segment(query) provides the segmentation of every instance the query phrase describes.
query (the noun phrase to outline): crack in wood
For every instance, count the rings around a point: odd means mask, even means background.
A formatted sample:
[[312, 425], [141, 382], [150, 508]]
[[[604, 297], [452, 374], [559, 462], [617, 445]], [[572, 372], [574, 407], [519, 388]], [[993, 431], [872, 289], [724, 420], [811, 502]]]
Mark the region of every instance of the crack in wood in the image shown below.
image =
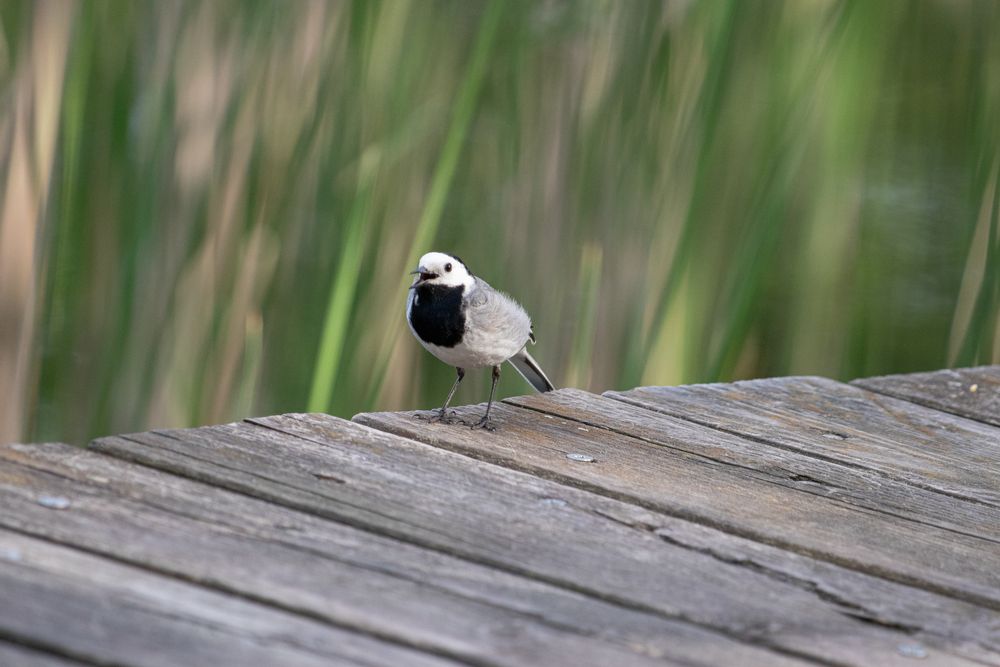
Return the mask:
[[606, 397], [628, 404], [689, 422], [707, 428], [767, 446], [806, 456], [835, 465], [853, 468], [896, 482], [963, 501], [993, 508], [1000, 506], [976, 497], [936, 485], [924, 483], [906, 476], [897, 475], [871, 467], [788, 445], [756, 435], [746, 433], [704, 421], [683, 413], [672, 412], [639, 400], [609, 392]]
[[[782, 479], [813, 484], [836, 491], [846, 489], [841, 486], [806, 475], [772, 475], [751, 467], [730, 462], [713, 459], [659, 442], [630, 432], [555, 412], [551, 412], [542, 407], [531, 406], [518, 403], [507, 403], [510, 407], [558, 417], [565, 420], [583, 423], [591, 427], [668, 449], [697, 458], [702, 458], [712, 465], [728, 465], [751, 473], [754, 478], [764, 482], [823, 498], [853, 510], [880, 514], [916, 524], [941, 529], [961, 535], [1000, 544], [1000, 540], [962, 530], [951, 526], [897, 513], [884, 508], [877, 508], [854, 501], [850, 497], [836, 496], [826, 493], [818, 493], [802, 484], [789, 485], [783, 483]], [[668, 413], [661, 412], [666, 415], [683, 419], [701, 426], [746, 440], [766, 445], [771, 442]], [[591, 488], [574, 480], [549, 474], [547, 478], [577, 488], [614, 497], [619, 497], [600, 487]], [[636, 503], [675, 516], [671, 512], [645, 504], [640, 501], [622, 496], [620, 500]], [[657, 412], [662, 411], [622, 399], [623, 403]], [[681, 518], [695, 522], [704, 523], [699, 517], [676, 514]], [[818, 456], [814, 458], [836, 465], [842, 465], [839, 461]], [[842, 464], [866, 472], [875, 472], [859, 466]], [[711, 525], [712, 527], [725, 532], [731, 532], [724, 526]], [[514, 462], [506, 464], [511, 468], [520, 469]], [[545, 476], [545, 470], [532, 473]], [[802, 452], [782, 447], [778, 447], [798, 453]], [[749, 536], [736, 532], [732, 533], [745, 537]], [[931, 492], [936, 489], [923, 489]]]
[[646, 522], [625, 520], [611, 514], [594, 509], [592, 513], [630, 528], [653, 534], [668, 544], [693, 551], [710, 557], [720, 562], [746, 568], [780, 582], [790, 584], [815, 595], [820, 599], [841, 608], [840, 612], [851, 617], [911, 635], [920, 632], [926, 632], [927, 628], [879, 619], [877, 614], [854, 602], [822, 587], [819, 583], [789, 574], [742, 556], [730, 556], [713, 549], [685, 542], [663, 528]]
[[354, 624], [334, 620], [327, 615], [302, 606], [292, 605], [279, 599], [258, 595], [211, 578], [193, 577], [177, 570], [159, 567], [150, 563], [115, 556], [105, 551], [94, 549], [58, 539], [51, 539], [46, 535], [4, 526], [8, 530], [87, 553], [91, 555], [105, 558], [122, 564], [143, 569], [153, 573], [217, 591], [305, 618], [329, 626], [362, 634], [399, 646], [416, 650], [474, 667], [500, 667], [499, 663], [483, 660], [476, 656], [467, 656], [423, 642], [408, 641], [402, 637], [362, 623]]
[[75, 651], [56, 641], [41, 641], [12, 633], [0, 626], [0, 641], [11, 646], [20, 647], [58, 659], [65, 665], [84, 665], [90, 667], [108, 667], [109, 663], [102, 661], [95, 661], [92, 657], [84, 655], [80, 651]]
[[[449, 546], [415, 539], [407, 535], [393, 535], [382, 527], [358, 522], [355, 526], [382, 535], [386, 535], [417, 546], [434, 550], [447, 555], [554, 586], [632, 611], [649, 614], [671, 621], [685, 623], [702, 630], [716, 633], [729, 638], [738, 640], [788, 656], [834, 667], [841, 664], [834, 661], [824, 661], [814, 655], [790, 650], [780, 645], [776, 645], [757, 636], [746, 636], [730, 632], [727, 627], [708, 624], [680, 613], [669, 614], [657, 608], [630, 599], [606, 594], [605, 592], [580, 585], [576, 582], [546, 576], [532, 570], [514, 567], [503, 561], [488, 559], [454, 549]], [[313, 440], [252, 419], [247, 421], [255, 426], [268, 429], [290, 437], [298, 438], [322, 445], [321, 441]]]
[[[727, 647], [734, 654], [827, 665], [902, 664], [915, 656], [943, 666], [961, 661], [997, 664], [997, 578], [984, 543], [1000, 544], [1000, 534], [989, 524], [977, 535], [984, 511], [1000, 503], [986, 464], [995, 460], [994, 435], [971, 417], [950, 421], [948, 415], [996, 404], [994, 393], [942, 394], [942, 408], [919, 409], [923, 381], [904, 380], [896, 393], [916, 393], [916, 400], [817, 378], [790, 378], [724, 385], [636, 390], [605, 399], [573, 390], [507, 400], [496, 414], [502, 433], [488, 436], [454, 428], [414, 426], [405, 414], [358, 415], [358, 419], [401, 439], [314, 414], [263, 418], [226, 426], [108, 438], [94, 446], [111, 457], [85, 458], [51, 445], [8, 450], [1, 494], [17, 509], [0, 517], [11, 562], [0, 561], [0, 577], [32, 611], [61, 593], [63, 617], [78, 613], [98, 591], [109, 604], [95, 627], [125, 629], [109, 612], [145, 620], [166, 634], [194, 623], [207, 635], [225, 635], [253, 652], [326, 657], [376, 665], [353, 652], [361, 645], [480, 667], [509, 666], [526, 656], [647, 656], [682, 665], [703, 665], [703, 656], [663, 643], [666, 637]], [[88, 639], [53, 654], [43, 627], [36, 632], [9, 612], [0, 628], [0, 663], [13, 646], [91, 665], [121, 662]], [[42, 490], [72, 499], [68, 511], [53, 514], [36, 503]], [[149, 607], [162, 596], [146, 595], [153, 577], [179, 597], [177, 606]], [[19, 565], [23, 549], [48, 558]], [[118, 458], [156, 471], [106, 463]], [[322, 585], [344, 595], [331, 602]], [[218, 650], [219, 643], [195, 643], [203, 650]], [[996, 370], [965, 369], [963, 377]]]

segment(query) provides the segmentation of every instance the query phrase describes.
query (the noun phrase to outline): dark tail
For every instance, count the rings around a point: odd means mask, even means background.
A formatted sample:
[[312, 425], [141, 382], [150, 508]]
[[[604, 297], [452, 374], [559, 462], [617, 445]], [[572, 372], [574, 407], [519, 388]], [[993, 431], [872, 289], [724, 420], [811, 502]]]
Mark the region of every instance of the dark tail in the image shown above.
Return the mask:
[[529, 382], [538, 392], [545, 392], [555, 390], [554, 386], [541, 369], [537, 363], [524, 348], [521, 351], [508, 360], [511, 364], [527, 382]]

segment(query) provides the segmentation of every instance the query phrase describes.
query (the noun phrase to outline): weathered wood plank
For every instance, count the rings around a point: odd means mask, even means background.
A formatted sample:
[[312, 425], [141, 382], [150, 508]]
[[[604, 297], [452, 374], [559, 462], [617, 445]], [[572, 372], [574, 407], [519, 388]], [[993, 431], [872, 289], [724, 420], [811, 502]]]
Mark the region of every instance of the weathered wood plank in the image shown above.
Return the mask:
[[[502, 426], [495, 434], [458, 426], [429, 427], [405, 413], [362, 414], [355, 418], [390, 432], [534, 472], [721, 529], [906, 584], [912, 584], [1000, 610], [1000, 580], [996, 544], [863, 509], [780, 485], [768, 483], [745, 471], [608, 430], [560, 421], [534, 411], [503, 405], [495, 413]], [[579, 463], [567, 457], [571, 452], [594, 458], [596, 463]]]
[[56, 656], [50, 653], [14, 643], [10, 643], [0, 640], [0, 664], [4, 667], [77, 667], [93, 663], [81, 662], [68, 658]]
[[758, 442], [713, 429], [707, 429], [690, 421], [621, 401], [576, 390], [568, 390], [508, 399], [508, 403], [588, 425], [595, 425], [725, 465], [741, 473], [770, 484], [775, 484], [874, 511], [954, 531], [976, 539], [990, 540], [994, 544], [984, 544], [982, 548], [992, 551], [1000, 548], [1000, 523], [997, 519], [997, 510], [989, 506], [968, 502], [884, 477], [873, 471], [824, 458], [816, 458], [782, 447], [769, 447]]
[[1000, 427], [1000, 366], [995, 365], [930, 372], [855, 379], [852, 384], [874, 392], [891, 396]]
[[[240, 425], [134, 436], [132, 442], [112, 438], [94, 443], [100, 450], [432, 547], [511, 571], [521, 572], [597, 597], [714, 627], [743, 638], [842, 663], [895, 662], [901, 660], [897, 650], [901, 632], [936, 645], [996, 657], [996, 641], [989, 628], [994, 612], [794, 555], [602, 497], [363, 428], [330, 417], [300, 415], [259, 420], [270, 428], [254, 429]], [[708, 547], [694, 547], [686, 542], [712, 535]], [[851, 590], [846, 599], [830, 591]]]
[[1000, 491], [995, 472], [1000, 466], [1000, 430], [978, 423], [824, 378], [792, 377], [721, 384], [672, 387], [644, 387], [625, 392], [609, 392], [605, 395], [691, 421], [819, 458], [826, 458], [874, 471], [885, 477], [974, 502], [1000, 507]]
[[4, 592], [0, 610], [0, 635], [90, 663], [153, 667], [173, 667], [177, 665], [206, 665], [242, 667], [249, 665], [281, 665], [311, 667], [338, 665], [452, 665], [456, 663], [356, 634], [79, 551], [0, 529], [0, 589]]
[[[592, 665], [703, 664], [800, 665], [804, 663], [702, 628], [683, 619], [673, 620], [598, 600], [542, 582], [504, 572], [233, 493], [90, 452], [61, 448], [19, 446], [0, 450], [0, 503], [12, 511], [0, 515], [0, 524], [107, 555], [311, 617], [479, 665]], [[312, 476], [322, 466], [307, 473], [320, 486], [353, 486], [362, 480]], [[69, 508], [56, 512], [37, 503], [40, 494], [67, 499]], [[283, 459], [288, 453], [276, 448], [266, 454]]]

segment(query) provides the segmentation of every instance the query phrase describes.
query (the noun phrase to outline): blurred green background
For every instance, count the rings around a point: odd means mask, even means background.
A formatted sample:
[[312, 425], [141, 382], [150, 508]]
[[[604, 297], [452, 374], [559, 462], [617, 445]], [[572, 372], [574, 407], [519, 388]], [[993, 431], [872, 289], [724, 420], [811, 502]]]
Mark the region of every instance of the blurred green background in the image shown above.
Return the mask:
[[[5, 0], [0, 6], [0, 143], [0, 438], [80, 442], [97, 435], [166, 426], [197, 425], [283, 411], [323, 410], [346, 417], [363, 410], [435, 407], [441, 403], [455, 373], [418, 347], [404, 323], [407, 272], [421, 253], [434, 249], [457, 253], [481, 276], [517, 297], [533, 315], [539, 344], [531, 351], [558, 385], [605, 389], [793, 374], [819, 374], [840, 378], [1000, 361], [998, 233], [1000, 136], [1000, 4], [994, 0], [832, 0], [518, 1], [421, 0], [198, 2]], [[468, 376], [458, 401], [481, 402], [488, 396], [488, 372]], [[508, 368], [498, 394], [526, 394], [530, 387]]]

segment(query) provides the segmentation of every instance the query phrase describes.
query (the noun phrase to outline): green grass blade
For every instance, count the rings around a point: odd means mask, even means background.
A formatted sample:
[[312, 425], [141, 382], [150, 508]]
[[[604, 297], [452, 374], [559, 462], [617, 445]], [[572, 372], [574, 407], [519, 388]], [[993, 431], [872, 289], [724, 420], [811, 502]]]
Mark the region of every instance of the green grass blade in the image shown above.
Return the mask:
[[363, 161], [360, 171], [358, 192], [347, 222], [347, 232], [333, 279], [329, 289], [329, 299], [325, 317], [307, 405], [309, 412], [320, 412], [329, 409], [342, 359], [346, 335], [350, 321], [350, 312], [356, 296], [361, 264], [365, 251], [365, 230], [368, 220], [374, 182], [377, 166], [367, 164]]
[[990, 223], [985, 264], [982, 277], [969, 323], [955, 363], [959, 366], [969, 366], [979, 363], [989, 363], [992, 343], [996, 324], [998, 296], [997, 292], [1000, 267], [998, 240], [1000, 236], [998, 229], [998, 219], [1000, 219], [1000, 170], [996, 170], [997, 177], [993, 185], [993, 195], [990, 214]]

